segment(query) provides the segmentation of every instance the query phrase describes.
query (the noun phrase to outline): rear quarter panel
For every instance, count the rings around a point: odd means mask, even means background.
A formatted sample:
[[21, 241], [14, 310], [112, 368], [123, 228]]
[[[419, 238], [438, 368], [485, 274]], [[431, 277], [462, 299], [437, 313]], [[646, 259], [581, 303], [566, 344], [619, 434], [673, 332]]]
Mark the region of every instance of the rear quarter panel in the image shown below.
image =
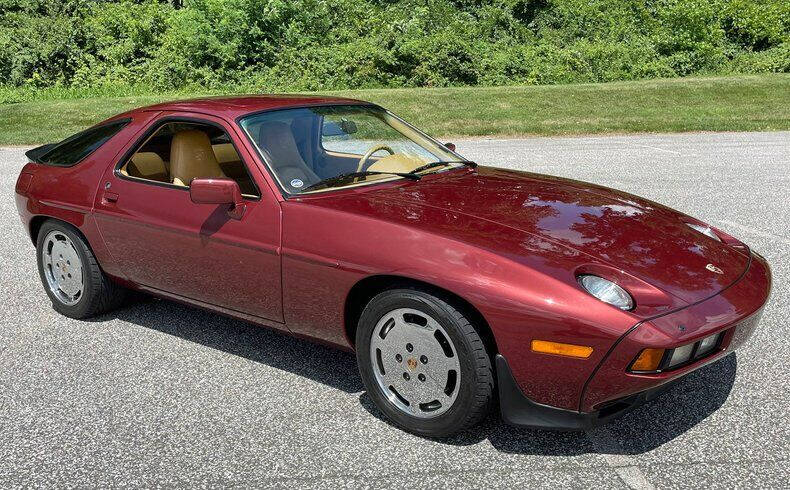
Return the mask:
[[157, 113], [153, 112], [138, 112], [117, 116], [113, 118], [131, 117], [130, 123], [94, 152], [82, 161], [71, 167], [60, 167], [29, 162], [21, 171], [32, 175], [30, 183], [24, 195], [17, 193], [17, 206], [26, 229], [30, 233], [31, 221], [37, 217], [51, 217], [67, 222], [78, 228], [87, 239], [103, 269], [111, 276], [121, 278], [117, 267], [104, 247], [95, 225], [89, 215], [91, 211], [101, 177], [107, 167], [114, 164], [119, 152]]

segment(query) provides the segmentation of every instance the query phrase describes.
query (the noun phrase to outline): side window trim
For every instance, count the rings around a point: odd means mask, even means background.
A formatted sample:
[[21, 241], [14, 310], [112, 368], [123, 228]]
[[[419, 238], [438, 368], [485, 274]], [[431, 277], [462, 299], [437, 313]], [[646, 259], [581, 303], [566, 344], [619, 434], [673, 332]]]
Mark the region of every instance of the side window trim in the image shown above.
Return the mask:
[[148, 141], [152, 137], [166, 124], [179, 122], [188, 123], [202, 124], [214, 127], [222, 130], [228, 136], [229, 142], [232, 145], [251, 180], [254, 188], [257, 194], [242, 194], [243, 199], [249, 201], [259, 201], [261, 197], [260, 189], [249, 171], [250, 167], [234, 142], [228, 131], [225, 127], [218, 123], [197, 117], [179, 116], [165, 116], [154, 121], [114, 165], [113, 173], [117, 178], [143, 184], [164, 187], [189, 192], [189, 186], [182, 186], [167, 182], [161, 182], [123, 174], [120, 170]]

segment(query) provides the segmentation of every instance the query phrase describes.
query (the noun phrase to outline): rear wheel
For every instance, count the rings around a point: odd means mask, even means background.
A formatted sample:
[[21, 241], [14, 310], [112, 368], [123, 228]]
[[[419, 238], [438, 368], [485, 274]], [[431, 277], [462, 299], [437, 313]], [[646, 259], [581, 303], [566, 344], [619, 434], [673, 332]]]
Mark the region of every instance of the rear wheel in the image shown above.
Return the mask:
[[90, 248], [79, 232], [72, 226], [55, 220], [51, 220], [44, 223], [39, 230], [37, 242], [37, 258], [39, 274], [42, 282], [55, 310], [68, 317], [79, 319], [90, 317], [116, 307], [124, 300], [125, 290], [112, 282], [101, 270]]
[[417, 289], [394, 289], [382, 293], [373, 298], [362, 313], [356, 333], [357, 357], [361, 374], [369, 395], [380, 409], [395, 423], [411, 432], [430, 437], [446, 437], [477, 424], [488, 412], [492, 397], [494, 381], [491, 361], [479, 334], [467, 317], [447, 300]]

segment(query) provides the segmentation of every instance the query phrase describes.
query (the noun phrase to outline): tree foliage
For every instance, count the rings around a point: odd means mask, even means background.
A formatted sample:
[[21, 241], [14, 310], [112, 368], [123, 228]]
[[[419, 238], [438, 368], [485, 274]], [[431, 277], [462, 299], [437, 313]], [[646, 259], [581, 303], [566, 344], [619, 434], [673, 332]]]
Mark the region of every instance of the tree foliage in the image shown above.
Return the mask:
[[790, 72], [790, 2], [783, 0], [171, 0], [88, 1], [84, 0], [0, 0], [0, 83], [12, 85], [93, 87], [111, 85], [144, 85], [165, 89], [196, 85], [208, 87], [238, 86], [274, 90], [334, 89], [378, 87], [525, 84], [608, 81], [695, 74]]

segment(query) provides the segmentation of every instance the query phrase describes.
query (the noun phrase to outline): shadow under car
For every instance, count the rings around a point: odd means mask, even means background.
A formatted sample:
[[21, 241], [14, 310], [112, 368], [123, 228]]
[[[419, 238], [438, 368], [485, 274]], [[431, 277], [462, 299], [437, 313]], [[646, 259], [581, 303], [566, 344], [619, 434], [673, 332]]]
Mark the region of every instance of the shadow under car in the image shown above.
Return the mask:
[[[453, 437], [436, 441], [443, 444], [470, 445], [487, 439], [498, 451], [510, 453], [558, 456], [590, 453], [637, 454], [647, 452], [668, 442], [694, 427], [722, 406], [728, 397], [734, 383], [737, 369], [737, 356], [733, 353], [678, 380], [656, 399], [639, 407], [604, 426], [586, 431], [556, 431], [518, 428], [502, 423], [496, 406], [482, 424]], [[360, 404], [372, 415], [390, 424], [365, 391], [353, 354], [280, 333], [275, 331], [171, 301], [143, 296], [139, 302], [92, 319], [99, 322], [114, 318], [177, 337], [299, 375], [349, 394], [359, 393]], [[587, 435], [597, 431], [606, 431], [608, 439], [617, 443], [602, 445]]]

